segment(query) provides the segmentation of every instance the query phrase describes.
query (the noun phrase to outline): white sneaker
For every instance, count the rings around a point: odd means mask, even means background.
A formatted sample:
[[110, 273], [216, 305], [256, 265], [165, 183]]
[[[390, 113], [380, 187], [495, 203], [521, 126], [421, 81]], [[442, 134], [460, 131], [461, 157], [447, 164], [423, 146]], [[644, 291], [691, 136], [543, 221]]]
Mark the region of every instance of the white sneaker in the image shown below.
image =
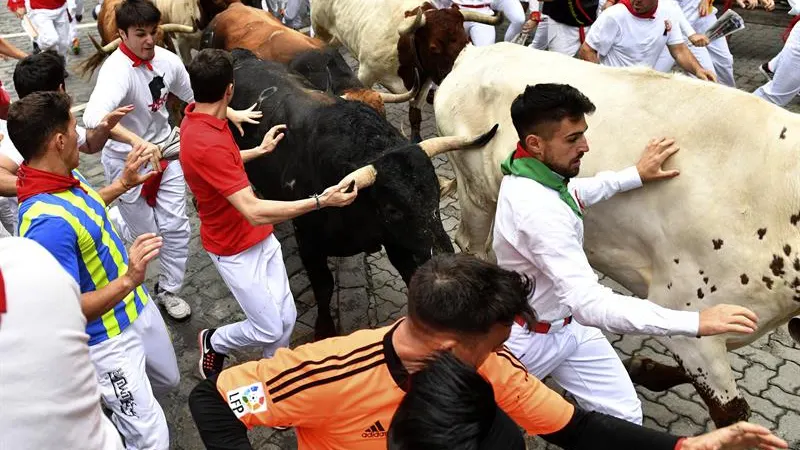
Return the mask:
[[188, 319], [191, 314], [191, 309], [187, 302], [180, 297], [174, 294], [164, 290], [160, 290], [158, 284], [156, 284], [155, 289], [156, 294], [155, 299], [157, 303], [165, 308], [169, 316], [178, 321], [183, 321]]

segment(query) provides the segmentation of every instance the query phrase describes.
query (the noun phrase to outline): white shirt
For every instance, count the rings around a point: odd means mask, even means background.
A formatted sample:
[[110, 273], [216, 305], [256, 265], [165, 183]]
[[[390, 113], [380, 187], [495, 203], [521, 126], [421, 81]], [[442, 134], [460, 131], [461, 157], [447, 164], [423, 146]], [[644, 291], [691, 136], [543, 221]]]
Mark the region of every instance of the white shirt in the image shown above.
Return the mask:
[[[121, 106], [132, 104], [136, 108], [121, 119], [120, 124], [136, 135], [149, 142], [157, 144], [167, 139], [171, 130], [168, 120], [168, 112], [166, 108], [166, 97], [170, 92], [189, 104], [194, 99], [188, 74], [180, 58], [175, 54], [156, 45], [154, 58], [150, 62], [153, 68], [152, 72], [144, 64], [134, 68], [133, 63], [120, 49], [115, 50], [106, 60], [100, 69], [95, 87], [84, 111], [83, 120], [87, 128], [95, 128], [106, 114]], [[104, 154], [124, 160], [132, 147], [127, 144], [109, 139], [104, 149]]]
[[630, 13], [624, 4], [615, 4], [605, 10], [591, 27], [586, 37], [586, 43], [598, 53], [601, 64], [614, 67], [625, 67], [639, 65], [653, 68], [666, 45], [677, 45], [685, 42], [680, 29], [682, 17], [677, 8], [662, 0], [657, 8], [654, 19], [639, 18]]
[[34, 241], [25, 238], [7, 237], [0, 240], [0, 266], [5, 286], [7, 312], [0, 315], [0, 353], [3, 359], [0, 370], [0, 449], [70, 449], [99, 450], [122, 449], [121, 440], [113, 425], [101, 412], [99, 387], [94, 367], [89, 357], [88, 336], [85, 332], [86, 320], [80, 308], [80, 292], [77, 284], [48, 251]]
[[[646, 300], [616, 294], [609, 288], [601, 285], [590, 265], [583, 249], [584, 230], [582, 221], [559, 196], [558, 192], [528, 178], [506, 175], [501, 182], [493, 234], [493, 247], [500, 267], [523, 273], [535, 279], [535, 289], [529, 301], [541, 322], [554, 322], [572, 315], [578, 323], [616, 333], [657, 335], [678, 334], [696, 337], [699, 327], [699, 313], [669, 310]], [[635, 166], [618, 172], [600, 172], [595, 177], [571, 179], [568, 188], [573, 197], [584, 208], [624, 191], [640, 187], [642, 184]]]
[[[0, 145], [0, 154], [9, 158], [18, 166], [22, 165], [23, 160], [22, 156], [16, 148], [7, 132], [7, 128], [6, 121], [0, 120], [0, 130], [4, 137]], [[86, 142], [86, 129], [76, 125], [76, 131], [78, 135], [78, 147], [83, 146]]]

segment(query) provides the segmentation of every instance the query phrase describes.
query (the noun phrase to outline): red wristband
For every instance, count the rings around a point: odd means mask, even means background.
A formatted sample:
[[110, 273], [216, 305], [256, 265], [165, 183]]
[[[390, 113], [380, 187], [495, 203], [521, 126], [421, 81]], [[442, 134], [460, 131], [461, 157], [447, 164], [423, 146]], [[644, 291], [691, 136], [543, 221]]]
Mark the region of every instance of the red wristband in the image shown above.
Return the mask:
[[541, 21], [541, 12], [539, 11], [534, 11], [530, 13], [529, 18], [531, 20], [539, 22]]
[[682, 448], [683, 443], [686, 439], [685, 437], [681, 437], [676, 443], [674, 450], [681, 450]]

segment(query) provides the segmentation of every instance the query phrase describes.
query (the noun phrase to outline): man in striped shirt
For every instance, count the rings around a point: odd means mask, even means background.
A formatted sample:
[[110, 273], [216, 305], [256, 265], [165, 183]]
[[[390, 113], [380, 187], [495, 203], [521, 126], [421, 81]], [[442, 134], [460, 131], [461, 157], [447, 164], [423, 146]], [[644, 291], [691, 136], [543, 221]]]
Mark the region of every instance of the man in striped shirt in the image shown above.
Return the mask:
[[163, 391], [178, 386], [179, 374], [175, 354], [164, 323], [157, 308], [142, 285], [147, 265], [159, 252], [162, 239], [152, 234], [140, 235], [132, 245], [129, 255], [107, 215], [106, 206], [129, 189], [144, 182], [153, 172], [139, 174], [139, 168], [150, 159], [139, 148], [128, 156], [122, 176], [103, 189], [94, 191], [76, 169], [79, 161], [75, 117], [70, 113], [71, 100], [65, 93], [49, 91], [30, 94], [11, 106], [7, 125], [9, 136], [25, 160], [18, 171], [19, 231], [21, 236], [34, 240], [48, 250], [79, 285], [81, 293], [81, 309], [87, 320], [86, 332], [89, 336], [90, 355], [100, 387], [103, 401], [113, 412], [113, 420], [130, 449], [167, 449], [169, 445], [168, 430], [163, 411], [154, 398], [153, 389]]

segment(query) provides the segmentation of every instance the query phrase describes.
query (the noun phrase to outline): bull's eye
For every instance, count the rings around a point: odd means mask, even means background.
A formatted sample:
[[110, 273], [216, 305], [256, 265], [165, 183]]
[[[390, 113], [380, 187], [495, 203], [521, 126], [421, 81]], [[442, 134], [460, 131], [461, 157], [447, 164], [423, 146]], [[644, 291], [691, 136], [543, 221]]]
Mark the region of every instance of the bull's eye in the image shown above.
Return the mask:
[[398, 208], [390, 204], [386, 204], [383, 208], [383, 212], [385, 217], [388, 221], [399, 221], [403, 219], [403, 215], [402, 211]]

